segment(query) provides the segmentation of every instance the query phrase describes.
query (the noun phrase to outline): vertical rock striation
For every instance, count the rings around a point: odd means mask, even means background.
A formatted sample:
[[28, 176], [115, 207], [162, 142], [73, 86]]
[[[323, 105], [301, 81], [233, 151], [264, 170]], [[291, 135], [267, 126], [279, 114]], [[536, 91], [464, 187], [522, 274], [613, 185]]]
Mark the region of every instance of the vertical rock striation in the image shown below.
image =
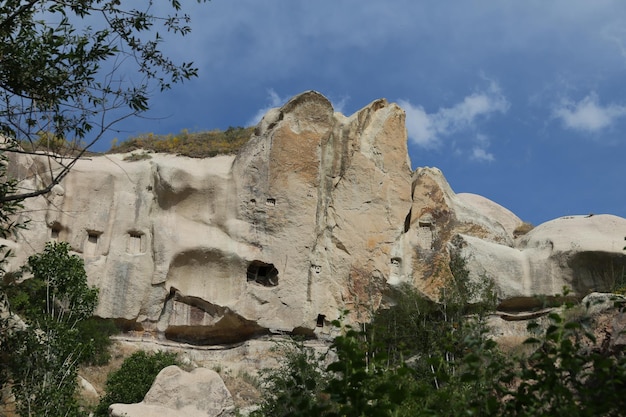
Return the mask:
[[[31, 223], [17, 241], [17, 257], [11, 263], [16, 267], [50, 240], [64, 240], [84, 258], [90, 282], [101, 290], [97, 315], [115, 318], [130, 329], [153, 332], [170, 339], [201, 344], [231, 343], [275, 331], [311, 335], [328, 332], [328, 322], [348, 308], [354, 320], [365, 320], [380, 306], [386, 286], [409, 283], [433, 298], [450, 273], [448, 263], [452, 252], [467, 257], [473, 279], [494, 279], [501, 298], [560, 291], [562, 284], [581, 292], [609, 285], [591, 266], [610, 258], [615, 267], [623, 266], [620, 246], [626, 233], [626, 219], [601, 216], [543, 225], [521, 237], [514, 237], [514, 229], [522, 223], [513, 213], [480, 196], [454, 193], [438, 168], [420, 168], [411, 172], [403, 110], [381, 98], [348, 117], [335, 112], [327, 98], [311, 90], [293, 98], [282, 107], [268, 111], [249, 141], [237, 155], [198, 159], [151, 153], [151, 159], [129, 162], [121, 155], [99, 156], [79, 161], [69, 175], [48, 196], [27, 201], [24, 215]], [[35, 188], [45, 172], [46, 160], [20, 157], [12, 161], [10, 172], [24, 180], [24, 185]], [[586, 255], [590, 242], [604, 241], [609, 247], [599, 245]], [[584, 239], [572, 230], [583, 230], [594, 239]]]

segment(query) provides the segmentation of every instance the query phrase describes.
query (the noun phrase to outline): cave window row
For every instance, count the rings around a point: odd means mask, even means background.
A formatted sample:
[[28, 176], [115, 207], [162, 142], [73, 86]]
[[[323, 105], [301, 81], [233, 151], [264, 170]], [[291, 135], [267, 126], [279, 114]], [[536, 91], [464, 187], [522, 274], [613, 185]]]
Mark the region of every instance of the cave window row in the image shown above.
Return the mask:
[[[127, 235], [127, 241], [126, 252], [129, 254], [142, 254], [146, 252], [147, 246], [146, 236], [144, 233], [137, 231], [129, 231]], [[103, 232], [101, 231], [88, 229], [86, 232], [87, 236], [83, 242], [83, 252], [85, 256], [97, 256], [99, 252], [98, 248]], [[58, 242], [63, 240], [63, 234], [64, 228], [60, 223], [56, 221], [49, 225], [50, 232], [50, 240]]]

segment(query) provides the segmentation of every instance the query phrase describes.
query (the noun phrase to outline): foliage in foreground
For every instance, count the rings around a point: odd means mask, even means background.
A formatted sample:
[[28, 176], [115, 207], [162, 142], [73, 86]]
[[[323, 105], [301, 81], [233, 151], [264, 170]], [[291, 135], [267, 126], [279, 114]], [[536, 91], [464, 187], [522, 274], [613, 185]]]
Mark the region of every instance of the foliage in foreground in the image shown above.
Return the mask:
[[[508, 356], [499, 351], [495, 342], [486, 336], [486, 328], [480, 314], [467, 315], [467, 300], [457, 304], [449, 299], [438, 304], [427, 302], [414, 291], [406, 288], [398, 297], [397, 311], [381, 310], [364, 332], [344, 327], [340, 336], [336, 338], [328, 352], [320, 354], [301, 344], [283, 347], [285, 362], [278, 370], [264, 370], [265, 400], [254, 416], [457, 416], [461, 415], [488, 416], [621, 416], [626, 408], [626, 357], [622, 349], [614, 350], [606, 343], [598, 343], [591, 332], [589, 318], [578, 316], [570, 320], [563, 319], [568, 315], [554, 313], [549, 316], [550, 323], [543, 334], [526, 342], [533, 350], [525, 356]], [[533, 323], [529, 329], [541, 333]]]
[[[526, 357], [506, 357], [499, 352], [494, 342], [485, 337], [477, 324], [468, 326], [475, 330], [463, 340], [457, 340], [467, 353], [448, 367], [439, 369], [433, 367], [430, 379], [409, 361], [389, 367], [385, 358], [374, 357], [365, 334], [349, 329], [336, 339], [330, 351], [337, 358], [325, 368], [320, 356], [301, 344], [294, 344], [287, 352], [284, 365], [277, 370], [266, 370], [264, 376], [266, 399], [254, 416], [455, 416], [464, 415], [487, 416], [622, 416], [626, 407], [626, 359], [623, 351], [613, 351], [598, 344], [582, 322], [565, 321], [560, 314], [552, 314], [550, 325], [542, 337], [530, 339], [526, 342], [534, 347], [533, 353]], [[425, 357], [418, 360], [431, 364], [442, 363]]]
[[3, 324], [4, 333], [1, 342], [3, 361], [2, 375], [3, 381], [11, 381], [12, 392], [15, 397], [17, 413], [22, 416], [75, 416], [83, 415], [76, 400], [77, 367], [80, 363], [93, 361], [99, 347], [92, 338], [87, 339], [79, 329], [86, 327], [97, 304], [97, 290], [88, 286], [82, 259], [69, 253], [69, 245], [65, 243], [48, 243], [42, 253], [31, 256], [24, 271], [32, 273], [32, 277], [20, 283], [13, 282], [3, 289], [9, 297], [11, 308], [25, 321], [26, 327], [9, 329]]
[[103, 396], [94, 413], [95, 416], [108, 416], [108, 409], [111, 404], [118, 403], [128, 404], [141, 402], [149, 390], [157, 375], [162, 369], [168, 366], [180, 364], [176, 354], [164, 352], [148, 353], [143, 351], [139, 351], [134, 353], [124, 361], [120, 369], [109, 374], [106, 383], [106, 394]]

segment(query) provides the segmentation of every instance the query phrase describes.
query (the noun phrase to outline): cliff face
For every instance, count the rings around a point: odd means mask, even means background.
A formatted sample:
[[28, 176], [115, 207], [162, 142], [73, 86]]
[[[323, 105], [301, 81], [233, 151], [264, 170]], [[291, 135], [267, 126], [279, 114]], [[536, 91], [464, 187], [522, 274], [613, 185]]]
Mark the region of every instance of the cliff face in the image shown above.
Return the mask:
[[[328, 332], [328, 322], [348, 308], [355, 319], [363, 319], [380, 305], [386, 285], [407, 282], [433, 297], [449, 272], [447, 265], [451, 252], [457, 251], [467, 258], [474, 279], [494, 278], [501, 297], [530, 296], [540, 292], [559, 292], [563, 284], [582, 292], [606, 284], [602, 278], [576, 275], [585, 261], [584, 237], [578, 237], [576, 250], [548, 244], [556, 231], [542, 225], [523, 238], [514, 238], [513, 231], [521, 222], [513, 213], [479, 196], [453, 193], [439, 169], [421, 168], [411, 173], [403, 111], [396, 105], [378, 99], [350, 117], [335, 113], [329, 101], [317, 92], [305, 92], [264, 117], [248, 144], [237, 155], [202, 159], [153, 154], [151, 159], [129, 162], [118, 154], [81, 160], [49, 197], [29, 200], [24, 215], [30, 217], [30, 226], [18, 239], [18, 257], [11, 262], [19, 266], [31, 252], [41, 250], [47, 240], [67, 240], [75, 252], [83, 255], [90, 282], [100, 288], [99, 316], [116, 318], [133, 328], [157, 332], [171, 339], [199, 343], [227, 343], [274, 331], [310, 334]], [[591, 226], [596, 242], [594, 264], [603, 265], [607, 260], [624, 266], [621, 248], [626, 231], [626, 220], [610, 216], [610, 227]], [[25, 186], [36, 187], [42, 161], [24, 158], [13, 162], [12, 172], [23, 176]], [[575, 219], [573, 223], [591, 221], [606, 225], [605, 215], [589, 219]], [[567, 227], [559, 232], [559, 239], [568, 242]]]

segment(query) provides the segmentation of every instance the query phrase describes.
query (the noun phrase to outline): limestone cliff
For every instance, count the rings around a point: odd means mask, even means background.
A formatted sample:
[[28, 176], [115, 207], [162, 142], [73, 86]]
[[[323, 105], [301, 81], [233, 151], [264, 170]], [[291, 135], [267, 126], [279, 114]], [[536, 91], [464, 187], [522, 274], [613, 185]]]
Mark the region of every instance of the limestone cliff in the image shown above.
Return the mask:
[[[511, 212], [479, 196], [454, 193], [439, 170], [425, 167], [411, 172], [403, 109], [384, 100], [376, 100], [350, 117], [335, 113], [328, 99], [313, 91], [296, 96], [281, 108], [268, 111], [248, 143], [237, 155], [198, 159], [151, 153], [151, 159], [129, 162], [120, 154], [82, 159], [48, 197], [29, 200], [24, 215], [31, 223], [18, 239], [18, 256], [11, 264], [20, 265], [30, 253], [41, 250], [47, 240], [67, 240], [75, 252], [83, 255], [90, 282], [101, 290], [97, 315], [114, 318], [134, 329], [153, 332], [171, 339], [206, 344], [230, 343], [270, 332], [313, 334], [328, 332], [328, 322], [348, 308], [356, 319], [363, 319], [380, 305], [386, 286], [407, 281], [432, 297], [448, 274], [449, 253], [457, 251], [467, 257], [474, 279], [494, 278], [501, 298], [561, 290], [561, 283], [582, 292], [610, 284], [592, 273], [580, 275], [581, 266], [592, 256], [594, 265], [609, 260], [616, 266], [624, 265], [621, 247], [626, 231], [626, 220], [618, 218], [573, 219], [568, 225], [593, 224], [585, 231], [607, 245], [594, 246], [593, 255], [581, 255], [589, 242], [565, 227], [555, 229], [544, 224], [522, 238], [515, 238], [512, 231], [523, 222]], [[12, 172], [24, 179], [23, 185], [37, 188], [44, 161], [23, 157], [12, 162]], [[563, 250], [568, 241], [578, 249]]]

